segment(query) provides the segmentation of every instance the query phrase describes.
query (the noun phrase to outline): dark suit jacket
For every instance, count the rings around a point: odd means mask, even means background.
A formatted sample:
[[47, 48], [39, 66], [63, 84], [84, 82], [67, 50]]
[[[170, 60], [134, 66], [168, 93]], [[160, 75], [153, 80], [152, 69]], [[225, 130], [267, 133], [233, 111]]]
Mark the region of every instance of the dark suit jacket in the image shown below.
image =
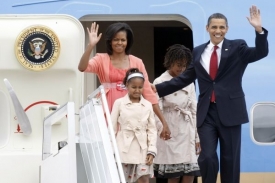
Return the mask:
[[223, 125], [228, 126], [240, 125], [249, 121], [245, 101], [245, 95], [242, 88], [242, 78], [245, 70], [248, 64], [261, 59], [268, 54], [267, 30], [263, 29], [265, 34], [260, 34], [256, 32], [256, 47], [248, 47], [245, 41], [240, 39], [236, 40], [230, 40], [224, 39], [221, 52], [221, 58], [216, 78], [213, 81], [200, 62], [202, 53], [209, 42], [205, 43], [193, 49], [193, 61], [185, 72], [169, 81], [156, 85], [157, 92], [160, 97], [170, 94], [190, 84], [196, 79], [198, 79], [199, 89], [200, 94], [198, 99], [197, 120], [197, 127], [200, 127], [205, 119], [210, 103], [210, 97], [213, 89], [215, 91], [217, 108], [219, 116]]

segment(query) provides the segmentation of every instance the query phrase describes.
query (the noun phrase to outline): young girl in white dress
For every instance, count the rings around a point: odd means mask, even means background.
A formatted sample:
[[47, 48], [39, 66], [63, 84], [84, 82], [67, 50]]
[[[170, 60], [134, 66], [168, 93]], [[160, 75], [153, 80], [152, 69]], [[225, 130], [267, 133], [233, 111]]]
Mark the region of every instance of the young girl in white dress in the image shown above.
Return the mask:
[[[200, 151], [200, 146], [196, 126], [196, 116], [197, 104], [194, 84], [193, 83], [188, 86], [176, 92], [161, 98], [159, 100], [160, 107], [171, 131], [171, 136], [172, 138], [166, 141], [160, 138], [157, 139], [157, 144], [158, 154], [154, 160], [155, 166], [154, 164], [155, 176], [158, 178], [163, 178], [168, 179], [168, 183], [179, 183], [181, 176], [182, 178], [181, 183], [193, 183], [194, 176], [199, 176], [199, 167], [197, 161], [197, 155]], [[165, 55], [164, 65], [167, 70], [159, 77], [155, 79], [154, 84], [156, 84], [168, 81], [182, 73], [192, 61], [192, 54], [189, 49], [182, 45], [177, 44], [169, 47]], [[157, 120], [157, 125], [161, 132], [161, 123]]]
[[114, 103], [111, 114], [114, 130], [116, 134], [116, 139], [121, 160], [124, 172], [125, 178], [128, 183], [137, 181], [139, 183], [149, 183], [149, 178], [153, 176], [153, 169], [152, 164], [157, 152], [156, 147], [157, 132], [153, 109], [150, 102], [143, 98], [142, 94], [144, 83], [144, 76], [138, 69], [134, 68], [127, 71], [126, 76], [123, 82], [129, 92], [124, 97], [117, 99]]

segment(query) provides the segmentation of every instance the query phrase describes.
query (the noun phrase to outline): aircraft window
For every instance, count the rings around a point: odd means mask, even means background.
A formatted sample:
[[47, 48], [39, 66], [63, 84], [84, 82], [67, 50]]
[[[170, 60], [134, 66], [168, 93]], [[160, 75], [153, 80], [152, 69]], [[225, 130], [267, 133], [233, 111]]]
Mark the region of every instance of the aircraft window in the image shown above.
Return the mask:
[[250, 131], [251, 137], [254, 142], [255, 143], [259, 145], [275, 145], [275, 103], [257, 103], [252, 106], [251, 111], [251, 118], [250, 120], [251, 122], [250, 127], [251, 125]]

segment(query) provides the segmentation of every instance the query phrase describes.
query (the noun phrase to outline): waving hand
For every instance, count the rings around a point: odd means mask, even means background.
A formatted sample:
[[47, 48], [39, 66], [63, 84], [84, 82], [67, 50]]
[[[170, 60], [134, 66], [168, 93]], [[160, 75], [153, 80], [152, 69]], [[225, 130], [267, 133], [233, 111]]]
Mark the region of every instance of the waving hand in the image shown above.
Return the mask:
[[87, 30], [89, 37], [89, 45], [93, 47], [97, 44], [100, 39], [102, 35], [102, 34], [101, 32], [98, 36], [98, 32], [99, 26], [100, 25], [96, 24], [96, 22], [94, 22], [91, 24], [91, 28], [89, 29], [88, 27]]
[[254, 5], [250, 7], [250, 17], [247, 17], [247, 18], [249, 22], [255, 29], [258, 33], [261, 33], [262, 31], [262, 26], [261, 19], [260, 10]]

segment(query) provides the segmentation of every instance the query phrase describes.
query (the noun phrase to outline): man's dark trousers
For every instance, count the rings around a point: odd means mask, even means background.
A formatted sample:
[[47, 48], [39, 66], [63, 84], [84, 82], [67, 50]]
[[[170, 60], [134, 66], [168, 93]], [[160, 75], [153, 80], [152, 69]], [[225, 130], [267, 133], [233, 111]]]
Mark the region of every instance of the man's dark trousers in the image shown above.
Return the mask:
[[198, 128], [198, 132], [200, 139], [202, 151], [199, 157], [198, 161], [203, 181], [203, 183], [216, 183], [217, 175], [219, 168], [219, 162], [218, 157], [216, 152], [218, 140], [220, 144], [220, 160], [221, 168], [220, 166], [221, 182], [224, 183], [239, 183], [240, 175], [239, 177], [240, 167], [240, 157], [241, 135], [241, 125], [227, 127], [221, 124], [220, 119], [218, 115], [218, 111], [217, 107], [215, 103], [211, 103], [206, 117], [204, 123]]

